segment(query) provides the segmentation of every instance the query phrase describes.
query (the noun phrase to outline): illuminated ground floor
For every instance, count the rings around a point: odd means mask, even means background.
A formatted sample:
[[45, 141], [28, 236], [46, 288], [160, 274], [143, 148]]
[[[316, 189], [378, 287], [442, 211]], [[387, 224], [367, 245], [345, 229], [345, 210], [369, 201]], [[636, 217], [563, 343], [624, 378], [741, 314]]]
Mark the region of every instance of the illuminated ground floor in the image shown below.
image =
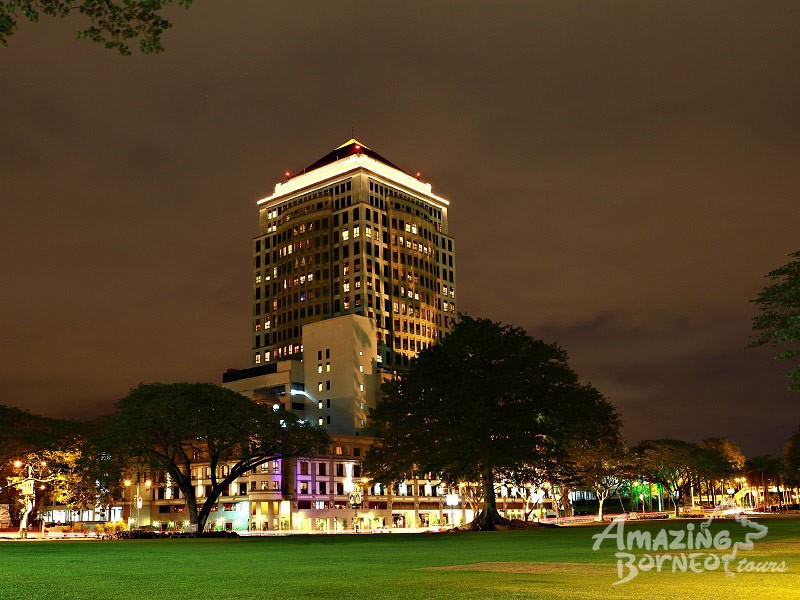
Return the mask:
[[[206, 529], [246, 532], [334, 532], [429, 528], [434, 527], [461, 527], [473, 520], [476, 511], [466, 506], [446, 506], [443, 501], [417, 501], [369, 502], [358, 508], [347, 506], [345, 502], [323, 502], [276, 500], [270, 501], [248, 500], [217, 502], [209, 517]], [[124, 521], [129, 528], [150, 528], [180, 531], [188, 528], [189, 520], [186, 504], [174, 501], [154, 503], [137, 508], [129, 505], [115, 506], [107, 510], [94, 510], [70, 511], [63, 507], [43, 511], [44, 522], [58, 526], [71, 526], [75, 529], [87, 528], [97, 523]], [[514, 501], [498, 502], [498, 510], [509, 519], [524, 519], [523, 503], [515, 498]], [[538, 512], [528, 516], [534, 518], [541, 516]]]

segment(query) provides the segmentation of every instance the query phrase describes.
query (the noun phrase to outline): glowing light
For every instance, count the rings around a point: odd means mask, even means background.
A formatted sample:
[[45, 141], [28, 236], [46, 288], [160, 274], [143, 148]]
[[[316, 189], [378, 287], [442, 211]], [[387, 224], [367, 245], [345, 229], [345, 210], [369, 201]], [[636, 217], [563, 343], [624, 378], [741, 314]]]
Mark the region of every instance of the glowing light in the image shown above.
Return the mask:
[[289, 178], [291, 175], [290, 171], [287, 170], [286, 172], [285, 170], [285, 174], [284, 174], [286, 178]]
[[451, 494], [446, 494], [445, 501], [446, 505], [450, 507], [454, 507], [459, 504], [460, 498], [458, 494]]
[[145, 483], [146, 487], [151, 487], [152, 483], [152, 481], [148, 479]]
[[355, 146], [355, 150], [358, 151], [362, 150], [361, 149], [361, 146], [357, 144]]
[[276, 412], [279, 410], [280, 406], [280, 404], [277, 404], [277, 403], [273, 405], [273, 409], [275, 413]]
[[292, 193], [299, 192], [306, 188], [324, 181], [330, 181], [329, 186], [338, 183], [335, 179], [341, 176], [345, 176], [360, 168], [370, 171], [382, 183], [390, 185], [400, 185], [413, 194], [419, 194], [420, 199], [445, 207], [449, 205], [449, 201], [432, 193], [432, 186], [419, 180], [415, 177], [383, 163], [364, 154], [357, 153], [306, 173], [299, 174], [287, 181], [276, 184], [273, 194], [258, 201], [259, 205], [289, 197]]
[[13, 465], [15, 468], [19, 468], [22, 466], [22, 462], [18, 460], [14, 461]]
[[419, 171], [416, 172], [416, 177], [419, 179], [421, 176], [421, 172]]
[[132, 484], [131, 480], [126, 479], [124, 482], [124, 486], [126, 487], [130, 487]]

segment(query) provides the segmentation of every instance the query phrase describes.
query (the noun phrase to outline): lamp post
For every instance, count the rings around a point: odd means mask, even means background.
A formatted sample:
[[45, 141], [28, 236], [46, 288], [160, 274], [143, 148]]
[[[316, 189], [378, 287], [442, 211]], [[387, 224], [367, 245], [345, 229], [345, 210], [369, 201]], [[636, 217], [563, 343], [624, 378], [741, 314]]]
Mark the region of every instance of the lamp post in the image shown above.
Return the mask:
[[451, 518], [454, 523], [455, 519], [455, 507], [459, 505], [460, 499], [458, 493], [450, 493], [445, 496], [445, 504], [450, 508]]
[[[133, 520], [132, 516], [133, 496], [128, 504], [129, 510], [127, 520], [128, 529], [132, 528], [130, 527]], [[132, 483], [130, 479], [125, 479], [123, 483], [125, 489], [130, 490]], [[125, 510], [124, 512], [126, 498], [125, 497], [127, 493], [123, 492], [123, 507], [122, 505], [123, 512], [122, 517], [125, 518]]]

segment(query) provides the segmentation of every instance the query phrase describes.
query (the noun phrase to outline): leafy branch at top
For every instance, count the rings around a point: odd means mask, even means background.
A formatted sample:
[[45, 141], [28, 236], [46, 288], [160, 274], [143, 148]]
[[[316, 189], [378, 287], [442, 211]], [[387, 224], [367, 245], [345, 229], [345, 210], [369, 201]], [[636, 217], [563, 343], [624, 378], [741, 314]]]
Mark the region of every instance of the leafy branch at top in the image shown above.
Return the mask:
[[174, 3], [188, 9], [193, 0], [0, 0], [0, 44], [7, 47], [9, 38], [18, 30], [20, 18], [37, 23], [42, 15], [58, 18], [65, 18], [76, 12], [89, 20], [89, 26], [78, 32], [78, 39], [87, 39], [125, 55], [132, 55], [130, 44], [138, 41], [139, 50], [144, 54], [162, 53], [161, 34], [173, 25], [160, 14], [165, 7]]

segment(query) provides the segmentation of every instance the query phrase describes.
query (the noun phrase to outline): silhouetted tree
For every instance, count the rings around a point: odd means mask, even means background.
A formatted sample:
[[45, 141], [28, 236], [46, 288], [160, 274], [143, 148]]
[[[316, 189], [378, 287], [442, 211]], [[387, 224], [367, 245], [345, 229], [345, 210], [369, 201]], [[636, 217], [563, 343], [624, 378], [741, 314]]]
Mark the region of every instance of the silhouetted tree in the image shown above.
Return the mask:
[[716, 504], [716, 483], [721, 480], [723, 481], [742, 471], [745, 464], [745, 458], [740, 449], [725, 438], [709, 438], [701, 441], [698, 445], [700, 451], [698, 455], [698, 475], [701, 481], [706, 481], [706, 490], [711, 492], [712, 502]]
[[607, 435], [619, 425], [617, 414], [609, 402], [594, 388], [578, 384], [577, 376], [567, 363], [567, 354], [556, 345], [532, 338], [523, 329], [462, 315], [454, 330], [438, 343], [422, 351], [402, 376], [385, 384], [382, 397], [370, 417], [379, 437], [366, 456], [367, 467], [375, 480], [399, 481], [413, 473], [433, 473], [452, 484], [467, 481], [480, 481], [483, 487], [483, 507], [470, 526], [474, 529], [491, 529], [511, 523], [499, 514], [496, 507], [495, 483], [502, 479], [502, 473], [526, 468], [554, 455], [566, 455], [567, 444], [578, 439], [596, 439]]
[[794, 486], [800, 484], [800, 426], [797, 431], [789, 438], [784, 448], [784, 460], [787, 477], [789, 483]]
[[[758, 305], [760, 313], [753, 318], [753, 330], [757, 332], [756, 337], [749, 347], [768, 345], [782, 348], [781, 352], [776, 356], [777, 360], [793, 360], [800, 356], [800, 251], [789, 255], [792, 260], [781, 267], [770, 272], [767, 276], [773, 283], [764, 288], [753, 302]], [[800, 365], [797, 365], [788, 372], [790, 390], [800, 392]]]
[[[323, 429], [305, 422], [284, 409], [257, 403], [233, 391], [210, 384], [194, 383], [140, 385], [116, 403], [117, 410], [95, 443], [107, 452], [146, 463], [153, 469], [164, 471], [186, 499], [190, 522], [202, 532], [213, 506], [224, 489], [251, 470], [268, 461], [312, 455], [326, 451], [331, 440]], [[192, 479], [192, 468], [199, 464], [210, 466], [210, 484], [203, 504], [198, 506], [195, 483]]]

